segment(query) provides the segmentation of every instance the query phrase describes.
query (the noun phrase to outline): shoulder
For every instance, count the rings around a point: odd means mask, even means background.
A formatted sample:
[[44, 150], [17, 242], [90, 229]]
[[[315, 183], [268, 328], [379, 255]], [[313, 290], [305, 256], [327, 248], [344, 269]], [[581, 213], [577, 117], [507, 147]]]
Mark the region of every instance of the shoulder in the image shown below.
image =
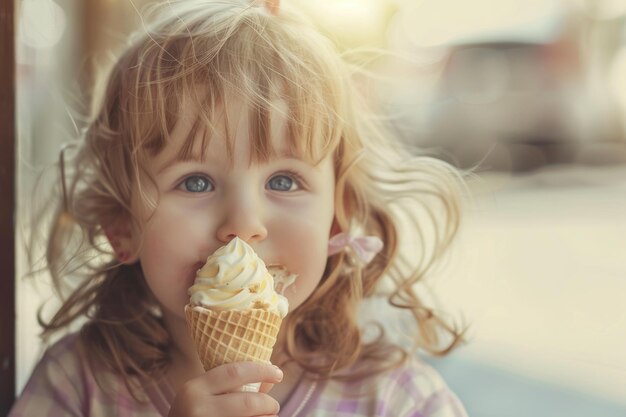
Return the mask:
[[30, 383], [38, 380], [41, 382], [47, 381], [52, 384], [57, 384], [70, 385], [65, 387], [65, 391], [79, 393], [83, 390], [86, 373], [86, 364], [81, 353], [79, 338], [77, 334], [69, 334], [48, 347], [32, 374]]
[[422, 416], [436, 415], [440, 417], [465, 416], [466, 413], [456, 395], [452, 392], [438, 372], [432, 367], [416, 358], [412, 358], [404, 365], [380, 377], [377, 383], [381, 389], [386, 391], [391, 404], [407, 411], [419, 410]]
[[47, 348], [42, 358], [39, 363], [39, 366], [57, 366], [69, 373], [73, 373], [78, 371], [85, 366], [81, 351], [79, 335], [76, 333], [72, 333], [60, 339]]
[[340, 415], [358, 416], [395, 417], [409, 416], [466, 417], [466, 412], [458, 399], [448, 387], [438, 372], [428, 365], [417, 359], [411, 359], [401, 366], [383, 373], [353, 381], [346, 381], [334, 380], [327, 383], [319, 401], [330, 403], [324, 407], [339, 410], [352, 410], [352, 413]]
[[154, 408], [149, 404], [140, 404], [133, 400], [121, 379], [110, 372], [98, 372], [99, 378], [96, 380], [78, 334], [71, 334], [59, 340], [48, 348], [35, 368], [11, 412], [10, 417], [18, 417], [35, 415], [100, 416], [116, 415], [121, 416], [131, 415], [143, 416], [154, 415]]
[[67, 415], [81, 415], [85, 405], [85, 389], [86, 385], [84, 364], [80, 357], [78, 335], [72, 334], [61, 339], [48, 348], [32, 373], [22, 393], [12, 411], [11, 416], [22, 416], [39, 414], [44, 411]]

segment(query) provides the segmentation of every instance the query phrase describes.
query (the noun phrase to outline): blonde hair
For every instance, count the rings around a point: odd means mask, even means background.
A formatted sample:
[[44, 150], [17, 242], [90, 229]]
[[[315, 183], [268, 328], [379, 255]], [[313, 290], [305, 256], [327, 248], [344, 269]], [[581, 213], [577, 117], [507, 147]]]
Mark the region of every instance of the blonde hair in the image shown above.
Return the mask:
[[[387, 296], [391, 306], [413, 313], [417, 346], [434, 354], [445, 354], [460, 342], [461, 334], [418, 298], [414, 288], [448, 246], [456, 232], [459, 220], [459, 177], [451, 167], [435, 159], [409, 156], [376, 122], [352, 84], [350, 72], [330, 41], [318, 33], [303, 17], [285, 7], [275, 16], [244, 0], [168, 2], [163, 15], [134, 38], [113, 67], [103, 97], [68, 172], [66, 198], [54, 219], [46, 260], [56, 286], [61, 287], [69, 272], [81, 278], [52, 320], [43, 325], [47, 335], [86, 315], [91, 319], [82, 329], [82, 341], [94, 361], [122, 375], [130, 388], [133, 377], [156, 377], [168, 367], [171, 342], [139, 266], [118, 265], [104, 240], [103, 228], [124, 218], [139, 232], [142, 226], [132, 211], [134, 189], [141, 193], [144, 163], [164, 149], [183, 106], [190, 102], [200, 110], [194, 127], [213, 129], [220, 122], [218, 108], [225, 105], [231, 96], [244, 101], [249, 111], [255, 158], [260, 162], [272, 157], [270, 112], [286, 110], [291, 151], [314, 162], [333, 156], [336, 175], [336, 222], [343, 231], [356, 224], [367, 234], [380, 236], [386, 246], [367, 267], [353, 262], [344, 252], [330, 257], [318, 289], [289, 317], [283, 329], [287, 356], [320, 378], [336, 377], [360, 359], [371, 359], [368, 372], [379, 372], [397, 365], [407, 357], [408, 351], [381, 338], [365, 343], [356, 315], [361, 301], [380, 290], [385, 276], [393, 285]], [[400, 217], [408, 218], [409, 232], [424, 243], [419, 252], [406, 257], [399, 253]], [[179, 148], [179, 158], [190, 158], [196, 135], [190, 133], [188, 142]], [[413, 213], [421, 207], [425, 219], [416, 219]], [[200, 139], [205, 147], [210, 134]], [[159, 201], [145, 201], [154, 207]], [[277, 99], [286, 105], [277, 107]]]

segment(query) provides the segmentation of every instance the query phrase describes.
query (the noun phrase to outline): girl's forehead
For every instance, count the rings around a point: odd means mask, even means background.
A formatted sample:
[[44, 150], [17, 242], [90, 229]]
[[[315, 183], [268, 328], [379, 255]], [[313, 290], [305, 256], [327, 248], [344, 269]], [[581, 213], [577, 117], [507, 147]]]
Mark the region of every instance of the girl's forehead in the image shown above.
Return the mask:
[[316, 151], [309, 154], [298, 148], [295, 138], [291, 137], [288, 107], [286, 101], [277, 96], [263, 109], [253, 105], [240, 98], [230, 97], [210, 110], [199, 103], [194, 103], [189, 100], [183, 100], [173, 128], [167, 136], [166, 145], [154, 159], [154, 165], [158, 169], [178, 161], [194, 161], [227, 160], [231, 165], [236, 161], [244, 161], [249, 164], [265, 161], [275, 157], [288, 157], [304, 159], [314, 163]]

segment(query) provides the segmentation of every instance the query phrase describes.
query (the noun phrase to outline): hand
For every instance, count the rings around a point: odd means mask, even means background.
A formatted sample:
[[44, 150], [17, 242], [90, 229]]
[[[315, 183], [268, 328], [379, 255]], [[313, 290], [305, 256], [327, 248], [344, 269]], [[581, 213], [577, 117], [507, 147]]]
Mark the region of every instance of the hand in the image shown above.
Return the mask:
[[[201, 376], [193, 379], [184, 384], [177, 394], [173, 402], [168, 417], [205, 417], [209, 416], [230, 417], [244, 417], [277, 415], [279, 408], [278, 402], [265, 393], [274, 385], [282, 380], [283, 374], [281, 370], [273, 365], [251, 362], [239, 362], [219, 366], [207, 372]], [[259, 393], [247, 392], [241, 392], [241, 388], [244, 384], [263, 382]]]

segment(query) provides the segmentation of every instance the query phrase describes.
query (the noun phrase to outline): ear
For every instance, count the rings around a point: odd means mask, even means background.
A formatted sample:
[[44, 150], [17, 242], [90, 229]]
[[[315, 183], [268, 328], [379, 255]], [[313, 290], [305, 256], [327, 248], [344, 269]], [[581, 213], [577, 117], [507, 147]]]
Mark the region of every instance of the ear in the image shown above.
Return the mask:
[[330, 232], [329, 237], [333, 237], [334, 236], [342, 231], [338, 223], [336, 218], [334, 218], [332, 223]]
[[125, 221], [118, 221], [110, 226], [103, 227], [104, 232], [109, 242], [118, 261], [122, 264], [130, 265], [136, 262], [139, 257], [136, 243], [129, 223]]

